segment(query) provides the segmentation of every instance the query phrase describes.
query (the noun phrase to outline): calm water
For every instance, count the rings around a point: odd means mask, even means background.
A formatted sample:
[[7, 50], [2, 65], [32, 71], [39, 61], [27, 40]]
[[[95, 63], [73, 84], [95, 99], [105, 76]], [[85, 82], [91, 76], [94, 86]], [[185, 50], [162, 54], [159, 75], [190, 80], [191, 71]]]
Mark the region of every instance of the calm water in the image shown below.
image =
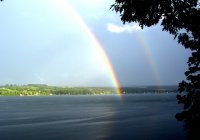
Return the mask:
[[115, 95], [87, 96], [62, 96], [40, 97], [0, 97], [0, 140], [170, 140], [177, 139], [186, 140], [186, 134], [184, 131], [182, 122], [177, 122], [174, 115], [181, 110], [181, 106], [177, 104], [175, 94], [162, 95], [148, 94], [139, 95], [138, 93], [134, 95], [129, 95], [123, 96], [123, 99]]

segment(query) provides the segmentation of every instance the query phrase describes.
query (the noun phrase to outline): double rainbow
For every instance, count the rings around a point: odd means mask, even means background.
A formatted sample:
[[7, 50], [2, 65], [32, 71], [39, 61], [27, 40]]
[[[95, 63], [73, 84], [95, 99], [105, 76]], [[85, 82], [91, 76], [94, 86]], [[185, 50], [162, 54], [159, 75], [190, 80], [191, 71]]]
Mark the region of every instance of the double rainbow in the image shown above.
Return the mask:
[[[71, 16], [79, 25], [86, 34], [91, 41], [92, 41], [93, 45], [97, 51], [100, 55], [105, 65], [106, 69], [107, 69], [112, 80], [112, 81], [114, 88], [115, 86], [116, 92], [119, 96], [122, 96], [122, 90], [119, 82], [113, 67], [106, 53], [101, 44], [85, 22], [72, 6], [65, 0], [59, 0], [55, 2], [59, 7], [57, 8], [62, 8], [62, 10], [68, 14], [72, 15]], [[150, 67], [155, 80], [157, 85], [160, 85], [161, 83], [160, 77], [159, 77], [156, 65], [152, 55], [151, 51], [148, 46], [144, 38], [144, 37], [139, 34], [135, 35], [135, 36], [139, 42], [141, 47], [143, 48], [146, 58]]]

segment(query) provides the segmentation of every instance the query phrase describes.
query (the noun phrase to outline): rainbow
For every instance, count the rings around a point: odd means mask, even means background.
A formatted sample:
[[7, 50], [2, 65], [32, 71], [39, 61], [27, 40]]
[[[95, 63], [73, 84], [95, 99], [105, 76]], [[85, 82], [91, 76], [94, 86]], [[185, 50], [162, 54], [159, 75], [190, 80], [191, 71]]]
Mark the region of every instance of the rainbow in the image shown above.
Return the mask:
[[74, 19], [80, 26], [88, 36], [91, 40], [96, 48], [98, 52], [102, 58], [109, 73], [109, 74], [111, 77], [113, 84], [116, 89], [116, 93], [120, 96], [122, 96], [122, 92], [120, 84], [117, 78], [116, 74], [112, 65], [105, 51], [100, 43], [96, 37], [91, 31], [90, 29], [81, 17], [72, 7], [67, 1], [63, 0], [60, 0], [56, 2], [58, 4], [59, 2], [59, 7], [65, 9], [65, 12], [70, 14]]
[[155, 65], [155, 61], [154, 59], [151, 51], [148, 46], [147, 42], [145, 40], [144, 35], [143, 37], [140, 33], [136, 33], [138, 34], [134, 36], [137, 38], [137, 39], [145, 54], [146, 58], [147, 61], [149, 65], [153, 75], [154, 79], [156, 83], [156, 85], [160, 85], [162, 84], [160, 78], [157, 68], [156, 63]]

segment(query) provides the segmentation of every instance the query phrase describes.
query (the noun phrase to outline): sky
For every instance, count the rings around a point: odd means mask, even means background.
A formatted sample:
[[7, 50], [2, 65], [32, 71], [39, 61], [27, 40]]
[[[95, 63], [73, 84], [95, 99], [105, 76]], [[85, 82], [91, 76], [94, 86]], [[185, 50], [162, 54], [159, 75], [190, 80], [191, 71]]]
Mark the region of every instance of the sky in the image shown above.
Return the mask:
[[[172, 85], [177, 84], [185, 79], [184, 73], [187, 69], [187, 60], [190, 55], [190, 51], [183, 48], [168, 32], [163, 32], [161, 26], [158, 25], [148, 28], [141, 29], [137, 23], [123, 24], [120, 19], [120, 16], [110, 9], [110, 5], [114, 3], [114, 0], [23, 0], [6, 0], [0, 4], [0, 17], [1, 21], [0, 26], [0, 85], [11, 84], [23, 85], [26, 84], [43, 84], [63, 86], [114, 86], [112, 74], [118, 81], [121, 86], [161, 85]], [[103, 53], [99, 51], [98, 46], [103, 49]]]

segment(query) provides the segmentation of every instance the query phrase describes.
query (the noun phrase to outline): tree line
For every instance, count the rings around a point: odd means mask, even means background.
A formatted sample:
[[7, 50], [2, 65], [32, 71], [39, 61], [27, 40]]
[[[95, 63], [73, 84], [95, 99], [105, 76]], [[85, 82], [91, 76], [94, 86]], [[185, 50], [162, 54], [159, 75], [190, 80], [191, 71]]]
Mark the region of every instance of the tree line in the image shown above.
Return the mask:
[[24, 85], [20, 86], [14, 85], [10, 85], [0, 86], [0, 96], [42, 96], [59, 95], [91, 95], [110, 94], [114, 93], [114, 88], [98, 87], [59, 87], [55, 86], [39, 85], [35, 85], [31, 84], [33, 85]]

